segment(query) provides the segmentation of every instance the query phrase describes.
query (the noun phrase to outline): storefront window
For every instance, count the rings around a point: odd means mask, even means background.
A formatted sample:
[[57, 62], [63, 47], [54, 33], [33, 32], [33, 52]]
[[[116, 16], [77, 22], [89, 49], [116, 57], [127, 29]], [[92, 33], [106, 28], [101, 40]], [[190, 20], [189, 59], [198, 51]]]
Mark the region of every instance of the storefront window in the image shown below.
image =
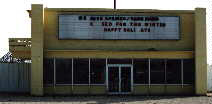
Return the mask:
[[182, 82], [181, 77], [182, 79], [181, 72], [181, 60], [174, 59], [170, 60], [172, 59], [166, 61], [166, 74], [167, 84], [181, 84], [182, 83], [181, 80]]
[[159, 59], [151, 59], [150, 64], [150, 75], [151, 73], [150, 78], [151, 76], [150, 80], [150, 83], [153, 84], [164, 84], [165, 82], [165, 60]]
[[53, 84], [54, 82], [54, 59], [44, 59], [44, 65], [43, 74], [43, 78], [44, 84]]
[[74, 73], [74, 84], [89, 84], [89, 59], [74, 59], [74, 63], [73, 61], [74, 65], [74, 71], [73, 69]]
[[194, 64], [195, 66], [194, 61], [193, 59], [184, 59], [183, 62], [183, 80], [184, 84], [194, 84], [195, 69]]
[[72, 59], [56, 59], [56, 84], [72, 84]]
[[[133, 59], [133, 80], [134, 84], [149, 84], [149, 74], [150, 76], [150, 84], [182, 84], [182, 80], [184, 85], [185, 84], [194, 84], [195, 69], [194, 68], [194, 60], [192, 59], [166, 59], [168, 60], [160, 59], [151, 59], [149, 64], [149, 59]], [[89, 73], [90, 75], [90, 84], [103, 84], [105, 83], [106, 67], [106, 59], [90, 59], [90, 74], [89, 71], [89, 59], [73, 59], [73, 62], [72, 61], [72, 59], [55, 59], [55, 72], [56, 84], [72, 84], [72, 74], [73, 76], [73, 83], [76, 84], [89, 84]], [[54, 59], [52, 58], [48, 58], [44, 59], [44, 65], [43, 76], [44, 84], [54, 84]], [[132, 59], [108, 59], [110, 65], [111, 64], [130, 64], [132, 63]], [[149, 71], [149, 66], [150, 64], [150, 74]], [[72, 63], [73, 63], [73, 70], [72, 69]], [[183, 65], [182, 64], [183, 61]]]
[[90, 72], [91, 84], [104, 84], [105, 80], [105, 75], [106, 63], [106, 59], [91, 59], [90, 62]]
[[134, 59], [133, 62], [134, 67], [133, 65], [134, 80], [134, 83], [137, 84], [148, 84], [149, 78], [149, 63], [148, 59]]

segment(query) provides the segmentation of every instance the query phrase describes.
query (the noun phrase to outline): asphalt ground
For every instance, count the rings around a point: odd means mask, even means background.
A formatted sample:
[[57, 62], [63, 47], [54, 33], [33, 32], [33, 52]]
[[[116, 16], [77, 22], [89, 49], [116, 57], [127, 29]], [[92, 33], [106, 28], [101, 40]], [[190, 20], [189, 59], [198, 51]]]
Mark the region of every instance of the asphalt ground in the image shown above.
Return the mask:
[[0, 104], [59, 104], [57, 103], [64, 104], [212, 104], [212, 97], [210, 96], [50, 96], [38, 97], [26, 95], [12, 94], [0, 94]]

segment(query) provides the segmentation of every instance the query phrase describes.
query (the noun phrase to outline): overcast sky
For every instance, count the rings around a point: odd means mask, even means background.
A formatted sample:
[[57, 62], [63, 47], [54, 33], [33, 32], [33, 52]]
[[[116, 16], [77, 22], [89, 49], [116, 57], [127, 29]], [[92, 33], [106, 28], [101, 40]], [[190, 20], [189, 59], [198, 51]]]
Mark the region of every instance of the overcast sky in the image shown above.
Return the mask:
[[[53, 8], [113, 8], [113, 0], [5, 0], [0, 3], [0, 14], [1, 12], [0, 21], [0, 30], [0, 57], [1, 57], [8, 52], [8, 38], [30, 38], [31, 36], [31, 20], [28, 15], [29, 14], [25, 11], [31, 9], [31, 4], [39, 3], [40, 4], [44, 4], [44, 7]], [[212, 32], [211, 27], [212, 29], [212, 1], [208, 0], [117, 0], [117, 9], [152, 9], [173, 10], [193, 10], [197, 7], [200, 7], [207, 8], [207, 43], [208, 63], [212, 65], [212, 36], [210, 35]]]

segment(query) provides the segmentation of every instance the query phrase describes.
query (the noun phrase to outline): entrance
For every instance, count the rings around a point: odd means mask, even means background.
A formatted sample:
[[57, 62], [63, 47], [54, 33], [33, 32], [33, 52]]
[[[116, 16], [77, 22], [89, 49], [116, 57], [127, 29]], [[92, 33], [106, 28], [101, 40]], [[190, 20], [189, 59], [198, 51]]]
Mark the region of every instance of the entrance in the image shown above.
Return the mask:
[[106, 76], [107, 87], [109, 94], [128, 94], [132, 92], [133, 80], [133, 75], [132, 70], [133, 68], [131, 64], [108, 64], [107, 66], [107, 70], [106, 74], [107, 74]]

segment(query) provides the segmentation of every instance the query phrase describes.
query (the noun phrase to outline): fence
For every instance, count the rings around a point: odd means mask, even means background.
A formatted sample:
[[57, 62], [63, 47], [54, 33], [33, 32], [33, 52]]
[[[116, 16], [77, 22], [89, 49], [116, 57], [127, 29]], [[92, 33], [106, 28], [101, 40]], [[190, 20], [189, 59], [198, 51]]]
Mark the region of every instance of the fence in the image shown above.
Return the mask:
[[31, 67], [30, 69], [31, 64], [29, 63], [0, 63], [0, 92], [17, 92], [26, 93], [30, 91], [30, 71]]

